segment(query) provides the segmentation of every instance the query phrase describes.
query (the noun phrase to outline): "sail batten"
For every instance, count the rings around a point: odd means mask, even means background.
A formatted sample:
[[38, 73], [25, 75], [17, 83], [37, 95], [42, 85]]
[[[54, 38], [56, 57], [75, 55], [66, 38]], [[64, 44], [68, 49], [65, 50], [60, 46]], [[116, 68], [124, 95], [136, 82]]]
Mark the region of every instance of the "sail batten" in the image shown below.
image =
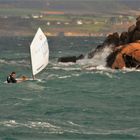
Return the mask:
[[49, 59], [49, 48], [47, 39], [45, 35], [40, 28], [38, 28], [37, 32], [30, 46], [31, 60], [32, 68], [32, 72], [33, 76], [34, 76], [40, 72], [48, 65]]

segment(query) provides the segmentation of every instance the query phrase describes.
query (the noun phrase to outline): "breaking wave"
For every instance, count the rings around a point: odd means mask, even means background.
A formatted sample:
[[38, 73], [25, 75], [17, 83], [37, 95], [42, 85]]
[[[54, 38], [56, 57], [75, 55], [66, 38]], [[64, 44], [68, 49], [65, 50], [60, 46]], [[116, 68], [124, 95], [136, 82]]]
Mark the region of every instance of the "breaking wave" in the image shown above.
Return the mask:
[[112, 49], [113, 45], [109, 45], [111, 46], [105, 46], [102, 50], [101, 48], [98, 52], [98, 50], [94, 50], [91, 52], [90, 53], [92, 56], [93, 54], [93, 57], [89, 59], [88, 55], [90, 54], [88, 54], [86, 55], [84, 59], [80, 60], [77, 61], [78, 64], [82, 65], [97, 66], [106, 66], [106, 59], [108, 55], [112, 52]]
[[[137, 128], [125, 128], [120, 130], [114, 129], [115, 130], [105, 129], [107, 130], [103, 129], [88, 128], [82, 125], [77, 124], [71, 121], [66, 122], [62, 122], [58, 125], [52, 124], [48, 122], [35, 121], [19, 122], [14, 120], [11, 120], [7, 121], [1, 121], [0, 124], [2, 126], [10, 128], [26, 128], [33, 129], [38, 131], [37, 133], [51, 134], [68, 134], [91, 135], [95, 135], [106, 136], [113, 135], [117, 136], [117, 135], [138, 137], [140, 136], [139, 133], [139, 129]], [[41, 130], [45, 130], [43, 129], [47, 130], [42, 132]]]
[[59, 129], [59, 127], [51, 124], [47, 122], [37, 122], [29, 121], [24, 123], [18, 122], [14, 120], [10, 120], [8, 121], [4, 121], [0, 122], [0, 126], [1, 125], [8, 127], [22, 127], [33, 128], [37, 128], [35, 129], [40, 128], [46, 128], [55, 129]]

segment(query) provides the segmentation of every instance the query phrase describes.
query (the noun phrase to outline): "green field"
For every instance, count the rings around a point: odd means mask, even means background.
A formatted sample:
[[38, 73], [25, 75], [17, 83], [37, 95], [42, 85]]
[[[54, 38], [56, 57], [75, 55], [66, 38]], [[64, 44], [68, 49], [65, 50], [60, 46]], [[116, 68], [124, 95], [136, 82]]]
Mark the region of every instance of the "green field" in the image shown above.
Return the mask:
[[[129, 18], [125, 16], [120, 18], [118, 15], [111, 15], [107, 16], [103, 15], [102, 16], [88, 15], [82, 15], [62, 14], [57, 14], [53, 15], [47, 14], [42, 14], [42, 12], [38, 10], [33, 9], [15, 8], [0, 8], [0, 36], [15, 35], [21, 36], [22, 35], [26, 36], [27, 35], [32, 35], [36, 31], [38, 27], [41, 27], [45, 32], [49, 32], [51, 34], [67, 33], [68, 32], [74, 33], [74, 34], [78, 33], [93, 34], [107, 33], [113, 30], [115, 24], [120, 22], [124, 20], [125, 21], [129, 20]], [[117, 27], [119, 31], [128, 27], [125, 24], [124, 27], [122, 25], [121, 28], [118, 25]], [[135, 18], [132, 18], [130, 22], [135, 21]], [[83, 22], [80, 24], [76, 23], [79, 21]], [[37, 18], [33, 17], [35, 16], [40, 16]]]
[[4, 8], [0, 7], [0, 16], [24, 16], [32, 14], [36, 14], [40, 12], [38, 11], [40, 10], [28, 9], [23, 8], [25, 9], [21, 8]]

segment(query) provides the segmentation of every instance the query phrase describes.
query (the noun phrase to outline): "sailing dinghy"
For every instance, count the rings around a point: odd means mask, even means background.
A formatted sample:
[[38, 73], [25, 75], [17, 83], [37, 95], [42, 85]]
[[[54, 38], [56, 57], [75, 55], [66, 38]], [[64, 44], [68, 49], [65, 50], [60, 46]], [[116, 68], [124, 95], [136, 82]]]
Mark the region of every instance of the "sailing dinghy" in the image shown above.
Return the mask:
[[[35, 79], [35, 75], [36, 75], [40, 72], [48, 65], [49, 61], [49, 48], [47, 39], [45, 35], [42, 31], [41, 28], [38, 28], [37, 33], [36, 33], [30, 46], [31, 61], [32, 71], [33, 80]], [[30, 79], [25, 76], [20, 77], [22, 78], [16, 78], [17, 82], [20, 82], [25, 81]], [[3, 82], [6, 83], [7, 83], [7, 81]]]

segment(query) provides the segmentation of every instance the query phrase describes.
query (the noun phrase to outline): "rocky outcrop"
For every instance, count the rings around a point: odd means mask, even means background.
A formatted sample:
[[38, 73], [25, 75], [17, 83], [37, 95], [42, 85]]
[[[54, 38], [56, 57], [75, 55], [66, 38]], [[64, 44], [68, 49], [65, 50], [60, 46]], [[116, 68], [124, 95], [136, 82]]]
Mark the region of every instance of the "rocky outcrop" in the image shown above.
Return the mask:
[[[121, 69], [125, 67], [132, 68], [132, 67], [139, 68], [140, 68], [140, 15], [136, 20], [136, 24], [129, 27], [127, 32], [122, 32], [120, 35], [116, 32], [109, 35], [108, 35], [103, 43], [99, 45], [92, 51], [88, 53], [88, 59], [94, 58], [94, 57], [97, 53], [102, 51], [106, 47], [110, 47], [112, 50], [110, 54], [109, 53], [106, 59], [106, 66], [115, 69]], [[62, 57], [57, 60], [60, 62], [75, 62], [80, 59], [84, 59], [84, 55], [80, 55], [79, 57], [74, 56], [70, 57]]]
[[116, 55], [113, 63], [111, 67], [111, 68], [116, 69], [121, 69], [127, 67], [127, 68], [131, 68], [136, 67], [134, 68], [139, 68], [140, 64], [140, 41], [136, 41], [138, 42], [128, 44], [126, 45], [119, 46], [118, 49], [115, 50], [114, 53], [116, 52]]
[[136, 25], [133, 25], [128, 28], [128, 32], [125, 32], [121, 33], [119, 43], [119, 45], [114, 46], [113, 51], [107, 58], [107, 66], [112, 68], [115, 69], [121, 69], [125, 67], [132, 68], [132, 67], [139, 68], [140, 62], [140, 15], [136, 20]]

